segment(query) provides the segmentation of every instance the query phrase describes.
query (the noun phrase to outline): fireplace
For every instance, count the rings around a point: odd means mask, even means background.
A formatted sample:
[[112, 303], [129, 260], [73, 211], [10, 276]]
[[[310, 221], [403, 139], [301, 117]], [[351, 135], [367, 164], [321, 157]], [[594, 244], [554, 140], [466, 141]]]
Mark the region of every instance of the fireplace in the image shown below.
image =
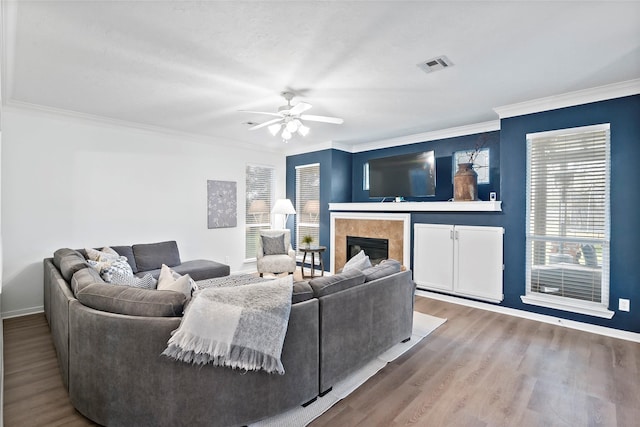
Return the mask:
[[382, 261], [388, 259], [389, 255], [389, 240], [380, 238], [372, 238], [353, 236], [346, 236], [346, 241], [347, 249], [346, 247], [347, 260], [358, 254], [362, 249], [370, 260], [372, 265], [377, 265]]
[[348, 258], [358, 253], [349, 254], [347, 237], [361, 237], [373, 239], [383, 239], [387, 241], [387, 255], [381, 257], [374, 255], [369, 257], [373, 262], [375, 258], [386, 259], [396, 259], [406, 266], [410, 265], [410, 254], [411, 218], [410, 214], [404, 213], [374, 212], [331, 212], [331, 240], [332, 244], [330, 250], [331, 272], [334, 273], [342, 269]]

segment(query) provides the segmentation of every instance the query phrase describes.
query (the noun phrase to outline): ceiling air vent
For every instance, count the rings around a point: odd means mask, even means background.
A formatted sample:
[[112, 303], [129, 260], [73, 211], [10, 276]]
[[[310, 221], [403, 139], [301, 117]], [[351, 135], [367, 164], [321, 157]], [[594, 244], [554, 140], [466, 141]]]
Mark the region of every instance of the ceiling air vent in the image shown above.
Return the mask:
[[416, 65], [420, 68], [427, 73], [429, 73], [447, 68], [453, 66], [453, 63], [445, 56], [440, 56], [425, 61]]

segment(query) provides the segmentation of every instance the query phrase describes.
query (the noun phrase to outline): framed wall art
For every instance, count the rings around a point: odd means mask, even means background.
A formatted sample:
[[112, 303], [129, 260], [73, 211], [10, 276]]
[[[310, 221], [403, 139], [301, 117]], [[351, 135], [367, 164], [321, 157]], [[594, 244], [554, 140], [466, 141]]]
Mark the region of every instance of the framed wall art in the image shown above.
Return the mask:
[[221, 228], [229, 228], [237, 226], [237, 183], [233, 181], [224, 181], [208, 180], [207, 185], [208, 229]]

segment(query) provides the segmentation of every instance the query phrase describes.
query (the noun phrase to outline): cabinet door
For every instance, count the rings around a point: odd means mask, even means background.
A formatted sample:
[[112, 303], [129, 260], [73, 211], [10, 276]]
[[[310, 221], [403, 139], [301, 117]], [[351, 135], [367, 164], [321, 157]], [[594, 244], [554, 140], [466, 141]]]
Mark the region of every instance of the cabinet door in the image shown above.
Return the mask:
[[414, 226], [414, 261], [413, 259], [414, 280], [418, 286], [431, 289], [453, 291], [453, 233], [454, 227], [450, 225], [416, 224]]
[[504, 229], [500, 227], [470, 226], [455, 226], [454, 263], [454, 291], [459, 294], [496, 302], [502, 301], [503, 297], [503, 241]]

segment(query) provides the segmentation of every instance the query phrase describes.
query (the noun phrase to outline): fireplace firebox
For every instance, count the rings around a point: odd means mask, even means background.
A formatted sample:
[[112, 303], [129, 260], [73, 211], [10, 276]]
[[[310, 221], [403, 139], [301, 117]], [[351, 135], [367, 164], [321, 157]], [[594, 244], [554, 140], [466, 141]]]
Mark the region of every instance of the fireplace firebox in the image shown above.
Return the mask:
[[388, 248], [389, 239], [372, 238], [353, 236], [346, 236], [346, 241], [347, 249], [346, 253], [347, 257], [347, 261], [351, 258], [356, 255], [363, 249], [373, 265], [377, 265], [382, 261], [387, 259], [389, 255]]

